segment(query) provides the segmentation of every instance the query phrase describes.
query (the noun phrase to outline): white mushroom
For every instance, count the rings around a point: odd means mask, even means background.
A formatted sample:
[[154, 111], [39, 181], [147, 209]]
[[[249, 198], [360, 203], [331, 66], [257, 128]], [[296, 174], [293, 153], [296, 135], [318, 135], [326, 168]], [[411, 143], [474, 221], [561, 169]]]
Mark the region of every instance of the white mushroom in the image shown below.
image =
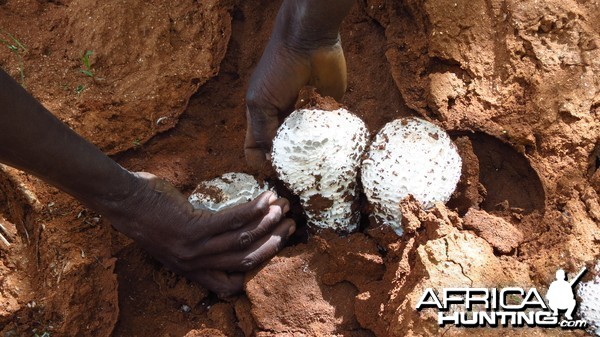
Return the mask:
[[227, 173], [219, 177], [209, 181], [201, 182], [191, 194], [188, 199], [195, 209], [206, 210], [214, 212], [250, 201], [254, 199], [263, 192], [270, 189], [266, 184], [262, 185], [257, 182], [253, 176], [242, 173]]
[[595, 267], [595, 276], [591, 281], [582, 283], [578, 287], [577, 293], [580, 299], [579, 310], [580, 316], [588, 323], [588, 330], [592, 335], [600, 336], [600, 260]]
[[304, 109], [295, 111], [281, 125], [273, 142], [272, 157], [273, 165], [279, 177], [287, 187], [300, 197], [309, 225], [346, 232], [350, 232], [357, 229], [360, 215], [358, 208], [357, 177], [360, 165], [361, 157], [366, 147], [368, 135], [367, 128], [361, 119], [344, 109], [329, 111]]
[[454, 145], [446, 132], [435, 125], [424, 120], [416, 118], [400, 118], [385, 125], [376, 136], [362, 165], [362, 172], [361, 177], [365, 193], [370, 203], [374, 207], [373, 214], [377, 221], [392, 227], [398, 235], [402, 235], [401, 220], [402, 216], [400, 212], [399, 202], [411, 193], [425, 208], [430, 208], [435, 202], [447, 202], [454, 190], [459, 180], [461, 173], [461, 159]]

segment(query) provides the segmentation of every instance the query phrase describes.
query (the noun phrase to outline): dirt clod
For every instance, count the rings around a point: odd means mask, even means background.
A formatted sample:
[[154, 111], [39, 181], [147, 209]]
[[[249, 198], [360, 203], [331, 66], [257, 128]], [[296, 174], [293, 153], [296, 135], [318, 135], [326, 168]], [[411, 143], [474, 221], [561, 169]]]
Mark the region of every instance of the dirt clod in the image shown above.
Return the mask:
[[524, 239], [523, 233], [510, 223], [502, 218], [491, 215], [482, 210], [470, 209], [465, 215], [464, 220], [464, 228], [473, 230], [481, 237], [494, 247], [500, 254], [508, 254], [520, 245]]

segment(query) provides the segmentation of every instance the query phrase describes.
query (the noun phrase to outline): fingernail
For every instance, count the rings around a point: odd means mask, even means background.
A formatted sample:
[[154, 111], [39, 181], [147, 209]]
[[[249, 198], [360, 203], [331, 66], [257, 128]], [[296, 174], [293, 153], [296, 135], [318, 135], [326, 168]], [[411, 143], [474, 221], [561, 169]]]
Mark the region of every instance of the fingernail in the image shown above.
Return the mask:
[[271, 192], [270, 192], [271, 194], [269, 198], [269, 204], [271, 204], [277, 200], [278, 198], [276, 194], [277, 193]]
[[288, 230], [288, 238], [295, 232], [296, 228], [295, 224], [291, 226], [290, 227]]

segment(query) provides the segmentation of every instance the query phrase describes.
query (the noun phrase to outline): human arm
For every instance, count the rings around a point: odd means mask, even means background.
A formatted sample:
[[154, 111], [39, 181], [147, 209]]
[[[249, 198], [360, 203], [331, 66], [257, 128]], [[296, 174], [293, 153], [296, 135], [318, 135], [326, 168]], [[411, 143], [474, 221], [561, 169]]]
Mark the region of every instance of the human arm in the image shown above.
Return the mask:
[[293, 220], [285, 220], [283, 216], [290, 207], [285, 199], [278, 199], [268, 191], [251, 202], [217, 213], [210, 213], [194, 210], [184, 197], [171, 185], [148, 173], [132, 173], [122, 167], [61, 122], [49, 112], [6, 73], [0, 69], [0, 162], [30, 173], [72, 195], [85, 204], [106, 216], [115, 228], [130, 237], [169, 268], [199, 282], [222, 296], [241, 290], [243, 273], [277, 253], [294, 228]]

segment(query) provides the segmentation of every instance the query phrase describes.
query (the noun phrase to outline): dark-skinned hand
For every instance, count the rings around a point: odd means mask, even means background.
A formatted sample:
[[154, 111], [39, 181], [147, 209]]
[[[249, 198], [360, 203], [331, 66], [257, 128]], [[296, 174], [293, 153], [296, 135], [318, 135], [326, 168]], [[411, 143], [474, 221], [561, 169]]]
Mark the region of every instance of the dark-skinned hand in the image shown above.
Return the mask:
[[285, 213], [289, 210], [289, 202], [285, 199], [276, 197], [273, 192], [265, 192], [250, 202], [215, 213], [205, 211], [195, 210], [184, 196], [170, 184], [148, 173], [136, 173], [138, 187], [133, 194], [117, 203], [106, 203], [101, 206], [115, 228], [127, 235], [169, 269], [199, 283], [205, 287], [223, 297], [240, 292], [243, 286], [244, 272], [251, 270], [276, 254], [296, 228], [293, 220], [284, 218]]
[[292, 110], [300, 89], [306, 85], [313, 85], [322, 96], [330, 96], [337, 100], [341, 99], [346, 89], [346, 65], [339, 36], [339, 26], [353, 4], [354, 0], [288, 0], [283, 2], [277, 16], [274, 29], [267, 46], [251, 78], [246, 96], [247, 112], [247, 128], [245, 144], [245, 155], [249, 166], [256, 170], [262, 170], [267, 162], [273, 139], [279, 126], [283, 120]]

